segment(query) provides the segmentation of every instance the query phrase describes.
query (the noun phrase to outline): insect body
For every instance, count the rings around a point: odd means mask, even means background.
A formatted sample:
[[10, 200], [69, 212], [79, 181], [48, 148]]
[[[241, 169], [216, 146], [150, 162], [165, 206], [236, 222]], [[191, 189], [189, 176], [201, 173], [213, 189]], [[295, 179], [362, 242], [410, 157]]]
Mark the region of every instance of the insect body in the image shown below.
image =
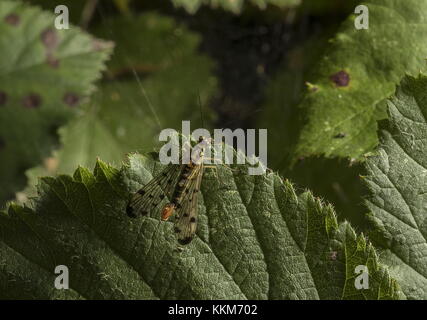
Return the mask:
[[[204, 170], [204, 166], [203, 162], [204, 156], [204, 147], [202, 146], [198, 151], [197, 157], [193, 157], [189, 164], [170, 164], [158, 175], [152, 179], [149, 183], [133, 195], [126, 209], [128, 216], [133, 217], [140, 215], [147, 215], [149, 211], [156, 208], [166, 196], [171, 201], [165, 205], [161, 211], [161, 219], [165, 221], [176, 212], [174, 230], [177, 235], [179, 243], [184, 245], [190, 243], [195, 234], [197, 226], [197, 214], [198, 206], [197, 201]], [[203, 139], [198, 141], [203, 143]]]

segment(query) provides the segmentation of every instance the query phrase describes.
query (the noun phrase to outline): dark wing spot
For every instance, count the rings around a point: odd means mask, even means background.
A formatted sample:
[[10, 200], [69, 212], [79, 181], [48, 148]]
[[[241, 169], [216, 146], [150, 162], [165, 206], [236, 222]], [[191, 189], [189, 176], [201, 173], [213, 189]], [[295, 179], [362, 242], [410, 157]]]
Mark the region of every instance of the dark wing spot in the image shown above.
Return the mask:
[[142, 197], [145, 193], [146, 192], [142, 189], [138, 190], [137, 193], [141, 195]]
[[340, 71], [330, 76], [330, 79], [334, 82], [336, 86], [340, 87], [344, 87], [348, 86], [350, 81], [350, 77], [348, 73], [343, 70]]
[[182, 230], [177, 227], [174, 227], [174, 232], [176, 233], [180, 233], [181, 231]]
[[168, 179], [167, 181], [168, 183], [172, 183], [172, 179]]
[[181, 245], [185, 245], [188, 244], [192, 241], [192, 237], [187, 237], [183, 239], [178, 239], [178, 241]]
[[2, 106], [6, 104], [7, 100], [7, 94], [5, 92], [1, 91], [0, 92], [0, 106]]
[[63, 98], [63, 102], [68, 105], [68, 106], [73, 107], [77, 105], [78, 105], [80, 99], [79, 98], [77, 94], [70, 92], [67, 93], [66, 92]]
[[127, 205], [126, 210], [127, 215], [132, 218], [136, 218], [137, 217], [134, 212], [133, 208], [129, 205]]
[[196, 218], [194, 217], [192, 217], [191, 219], [190, 217], [190, 221], [191, 223], [195, 223], [196, 222]]
[[23, 98], [23, 103], [24, 107], [29, 108], [36, 108], [40, 106], [41, 102], [41, 98], [39, 95], [32, 93]]
[[163, 171], [162, 176], [166, 177], [164, 176], [167, 176], [167, 174], [168, 173], [164, 172]]
[[166, 195], [162, 194], [158, 196], [160, 197], [159, 198], [162, 200], [166, 197], [164, 196]]
[[177, 204], [176, 205], [177, 210], [178, 209], [181, 208], [181, 204], [179, 203]]
[[8, 15], [4, 18], [4, 21], [8, 24], [15, 26], [19, 24], [20, 20], [19, 16], [17, 14], [13, 13], [12, 13]]
[[184, 213], [183, 215], [184, 217], [188, 217], [190, 215], [188, 213]]
[[154, 198], [153, 194], [149, 194], [148, 197], [152, 199], [153, 198]]

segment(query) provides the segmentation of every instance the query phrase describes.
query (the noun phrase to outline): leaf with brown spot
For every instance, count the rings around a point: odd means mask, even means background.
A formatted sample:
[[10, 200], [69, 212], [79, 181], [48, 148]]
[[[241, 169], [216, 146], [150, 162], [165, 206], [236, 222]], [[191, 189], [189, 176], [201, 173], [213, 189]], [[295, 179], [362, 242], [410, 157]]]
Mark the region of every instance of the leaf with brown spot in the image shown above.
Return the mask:
[[79, 102], [80, 100], [77, 94], [70, 92], [69, 92], [65, 94], [63, 99], [64, 103], [71, 107], [72, 107], [76, 106]]
[[350, 80], [350, 76], [346, 71], [342, 70], [330, 76], [331, 81], [333, 81], [336, 86], [339, 87], [345, 87], [349, 85]]
[[51, 52], [57, 47], [58, 43], [58, 35], [55, 29], [49, 28], [42, 32], [41, 37], [42, 42], [47, 49], [48, 52]]
[[[355, 18], [357, 14], [351, 13], [328, 44], [327, 50], [318, 58], [310, 76], [305, 79], [319, 87], [318, 91], [314, 93], [310, 92], [305, 94], [297, 109], [304, 113], [300, 115], [305, 119], [294, 146], [290, 152], [294, 161], [301, 156], [324, 156], [329, 158], [340, 157], [363, 160], [366, 153], [371, 152], [378, 143], [377, 130], [377, 120], [387, 117], [383, 101], [391, 95], [403, 77], [407, 74], [415, 76], [421, 71], [427, 70], [425, 59], [427, 55], [427, 42], [420, 39], [427, 38], [427, 25], [424, 12], [427, 12], [427, 1], [411, 0], [367, 0], [363, 2], [369, 9], [369, 30], [359, 30], [355, 28]], [[335, 139], [334, 136], [342, 131], [346, 133], [346, 139]]]
[[[87, 97], [94, 89], [93, 82], [100, 77], [106, 60], [111, 52], [111, 46], [106, 45], [101, 51], [95, 51], [92, 46], [93, 37], [72, 26], [67, 30], [54, 30], [55, 15], [52, 10], [44, 11], [21, 1], [1, 0], [0, 5], [0, 43], [8, 46], [0, 46], [0, 136], [9, 141], [7, 153], [3, 153], [0, 159], [0, 208], [5, 201], [14, 197], [15, 192], [23, 189], [27, 182], [24, 171], [40, 163], [58, 144], [57, 132], [52, 132], [52, 128], [57, 128], [63, 125], [74, 116], [74, 111], [64, 103], [64, 93], [71, 92], [79, 97], [79, 101]], [[77, 100], [74, 98], [66, 100], [72, 105], [77, 106]], [[62, 50], [57, 50], [60, 44]]]
[[12, 14], [8, 14], [4, 19], [4, 21], [8, 24], [15, 26], [17, 26], [19, 24], [20, 20], [19, 16], [17, 14], [11, 13]]
[[29, 108], [37, 108], [41, 106], [42, 100], [40, 95], [33, 93], [26, 95], [23, 100], [23, 103], [24, 107]]

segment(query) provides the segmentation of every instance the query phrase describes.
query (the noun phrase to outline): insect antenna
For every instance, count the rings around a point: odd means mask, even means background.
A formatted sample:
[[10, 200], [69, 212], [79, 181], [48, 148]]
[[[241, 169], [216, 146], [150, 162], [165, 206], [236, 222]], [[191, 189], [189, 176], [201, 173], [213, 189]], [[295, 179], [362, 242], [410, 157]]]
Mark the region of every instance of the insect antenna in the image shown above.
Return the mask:
[[[162, 127], [160, 121], [150, 100], [147, 94], [140, 78], [134, 68], [132, 68], [132, 72], [144, 97], [146, 100], [150, 110], [154, 117], [157, 125], [160, 130]], [[127, 60], [129, 60], [128, 57]]]
[[202, 124], [202, 128], [204, 128], [204, 120], [202, 110], [202, 106], [201, 101], [200, 92], [198, 89], [198, 97], [199, 107], [201, 119]]

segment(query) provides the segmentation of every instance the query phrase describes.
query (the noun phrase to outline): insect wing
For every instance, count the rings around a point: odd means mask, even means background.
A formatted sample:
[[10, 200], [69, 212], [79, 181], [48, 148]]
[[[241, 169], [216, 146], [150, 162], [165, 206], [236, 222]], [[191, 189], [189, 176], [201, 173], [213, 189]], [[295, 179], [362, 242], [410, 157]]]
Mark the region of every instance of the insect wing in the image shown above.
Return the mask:
[[175, 223], [174, 230], [177, 236], [179, 243], [183, 245], [190, 243], [194, 236], [197, 228], [198, 200], [197, 202], [204, 169], [203, 164], [199, 164], [197, 168], [193, 178], [189, 182], [188, 192], [182, 201], [181, 206], [177, 210]]
[[132, 197], [126, 209], [128, 216], [132, 217], [136, 217], [140, 214], [145, 216], [149, 212], [157, 207], [162, 201], [166, 197], [170, 198], [174, 191], [183, 167], [182, 165], [178, 165], [170, 164], [151, 180], [142, 188], [132, 195]]

